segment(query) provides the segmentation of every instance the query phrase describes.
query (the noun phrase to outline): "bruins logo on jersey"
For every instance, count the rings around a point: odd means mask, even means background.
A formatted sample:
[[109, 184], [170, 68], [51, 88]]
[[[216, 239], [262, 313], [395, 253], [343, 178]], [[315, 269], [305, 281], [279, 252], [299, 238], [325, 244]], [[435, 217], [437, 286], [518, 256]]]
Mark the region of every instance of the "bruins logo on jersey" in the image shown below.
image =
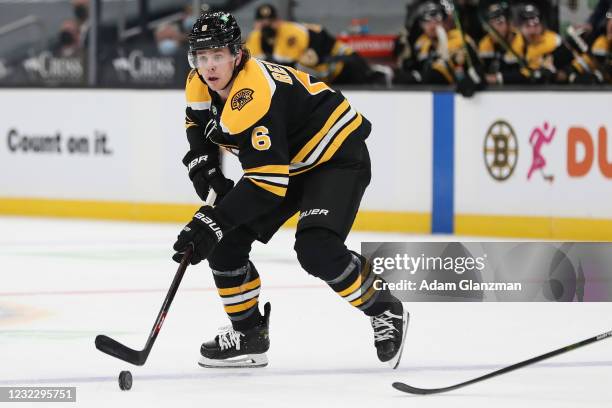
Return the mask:
[[249, 88], [243, 88], [235, 93], [231, 101], [231, 106], [232, 110], [240, 110], [248, 103], [253, 100], [253, 95], [254, 91]]

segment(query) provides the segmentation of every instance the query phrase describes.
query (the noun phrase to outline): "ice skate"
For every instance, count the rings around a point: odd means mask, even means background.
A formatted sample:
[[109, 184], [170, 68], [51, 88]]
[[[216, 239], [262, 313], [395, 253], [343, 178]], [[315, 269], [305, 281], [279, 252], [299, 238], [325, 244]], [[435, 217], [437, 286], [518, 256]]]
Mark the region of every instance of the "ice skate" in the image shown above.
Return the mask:
[[399, 364], [404, 345], [409, 319], [409, 314], [400, 301], [393, 297], [393, 302], [390, 304], [390, 308], [384, 312], [376, 316], [371, 317], [371, 323], [374, 330], [375, 344], [378, 357], [381, 362], [387, 362], [394, 370]]
[[269, 349], [269, 319], [271, 307], [269, 302], [264, 305], [264, 314], [259, 324], [251, 329], [242, 332], [234, 330], [231, 325], [220, 329], [219, 334], [212, 340], [202, 344], [200, 352], [202, 356], [198, 364], [203, 367], [212, 368], [254, 368], [267, 366], [268, 362], [265, 352]]

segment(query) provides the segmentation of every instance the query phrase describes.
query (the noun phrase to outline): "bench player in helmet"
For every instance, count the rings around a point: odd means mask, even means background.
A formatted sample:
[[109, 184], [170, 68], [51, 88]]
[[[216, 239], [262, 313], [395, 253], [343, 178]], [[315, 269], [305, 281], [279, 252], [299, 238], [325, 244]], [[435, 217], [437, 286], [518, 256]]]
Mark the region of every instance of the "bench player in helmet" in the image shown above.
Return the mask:
[[541, 13], [538, 7], [529, 3], [518, 7], [518, 24], [519, 34], [515, 35], [510, 45], [516, 57], [514, 64], [507, 64], [501, 69], [498, 83], [513, 84], [567, 82], [567, 71], [572, 59], [572, 55], [568, 48], [564, 45], [561, 36], [555, 32], [547, 29], [541, 17]]
[[[365, 140], [370, 133], [371, 123], [355, 110], [341, 94], [320, 81], [295, 69], [250, 58], [241, 41], [240, 29], [231, 13], [216, 12], [203, 14], [194, 25], [189, 38], [189, 58], [193, 67], [186, 84], [186, 127], [190, 149], [183, 161], [198, 193], [203, 198], [211, 186], [220, 198], [214, 207], [202, 206], [179, 235], [174, 247], [177, 252], [173, 258], [178, 261], [189, 246], [193, 246], [192, 265], [207, 259], [231, 326], [224, 329], [212, 340], [202, 344], [200, 365], [207, 367], [254, 367], [267, 365], [266, 352], [269, 346], [268, 327], [270, 306], [266, 303], [262, 317], [258, 305], [260, 274], [249, 257], [252, 243], [256, 240], [266, 243], [284, 222], [294, 214], [300, 212], [294, 248], [299, 262], [307, 272], [322, 279], [336, 292], [371, 318], [378, 358], [396, 367], [399, 361], [409, 317], [401, 302], [389, 292], [374, 290], [375, 275], [363, 256], [347, 249], [344, 242], [356, 215], [363, 193], [370, 180], [370, 162]], [[219, 146], [237, 154], [245, 175], [234, 185], [224, 177], [219, 166]]]
[[482, 62], [487, 83], [492, 84], [499, 84], [503, 83], [503, 79], [502, 72], [506, 71], [508, 67], [516, 65], [516, 58], [509, 49], [510, 45], [519, 34], [518, 30], [513, 27], [511, 20], [511, 12], [510, 7], [506, 1], [498, 1], [488, 5], [483, 14], [490, 30], [495, 30], [483, 37], [479, 44], [479, 56]]
[[318, 78], [329, 84], [347, 84], [384, 83], [385, 79], [383, 74], [372, 69], [365, 59], [358, 54], [347, 45], [338, 40], [321, 26], [316, 24], [303, 24], [282, 20], [278, 16], [276, 8], [270, 4], [263, 4], [256, 9], [255, 18], [255, 28], [247, 37], [246, 45], [252, 55], [258, 58], [308, 71]]

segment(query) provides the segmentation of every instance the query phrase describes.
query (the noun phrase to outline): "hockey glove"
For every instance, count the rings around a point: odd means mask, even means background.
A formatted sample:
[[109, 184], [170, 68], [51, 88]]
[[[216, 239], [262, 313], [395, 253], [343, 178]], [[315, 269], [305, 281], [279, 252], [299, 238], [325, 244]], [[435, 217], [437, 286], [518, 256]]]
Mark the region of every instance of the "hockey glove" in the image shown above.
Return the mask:
[[192, 159], [193, 155], [190, 151], [185, 157], [183, 161], [188, 168], [189, 176], [192, 181], [195, 191], [204, 202], [211, 187], [217, 194], [217, 198], [215, 203], [218, 201], [233, 188], [234, 182], [223, 175], [220, 169], [218, 159], [210, 154], [203, 154]]
[[195, 214], [192, 220], [183, 229], [178, 236], [177, 240], [172, 247], [177, 252], [173, 255], [172, 259], [178, 263], [180, 263], [183, 254], [190, 245], [193, 246], [193, 253], [190, 263], [195, 265], [208, 257], [216, 245], [223, 237], [223, 230], [219, 223], [215, 220], [215, 216], [213, 208], [209, 206], [202, 206]]

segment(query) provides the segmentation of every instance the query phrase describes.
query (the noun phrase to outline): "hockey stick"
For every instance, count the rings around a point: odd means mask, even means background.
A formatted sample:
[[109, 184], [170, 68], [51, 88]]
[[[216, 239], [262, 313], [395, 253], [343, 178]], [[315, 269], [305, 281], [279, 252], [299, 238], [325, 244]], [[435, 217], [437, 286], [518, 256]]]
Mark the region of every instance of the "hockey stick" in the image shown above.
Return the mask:
[[[584, 68], [586, 72], [595, 76], [599, 82], [603, 83], [605, 80], [603, 76], [603, 70], [597, 58], [593, 56], [589, 48], [588, 44], [584, 41], [580, 35], [581, 33], [577, 31], [570, 25], [566, 30], [567, 37], [574, 42], [572, 43], [566, 39], [562, 40], [568, 49], [570, 49], [574, 57], [580, 65]], [[582, 55], [587, 54], [590, 60], [596, 68], [592, 68]], [[577, 47], [577, 50], [574, 48]]]
[[[102, 352], [114, 357], [135, 365], [140, 366], [144, 365], [149, 355], [163, 324], [172, 302], [175, 296], [188, 265], [189, 265], [193, 250], [191, 245], [184, 253], [177, 271], [150, 333], [147, 341], [143, 350], [134, 350], [105, 335], [98, 335], [95, 340], [95, 347]], [[216, 198], [216, 193], [211, 189], [207, 197], [206, 204], [211, 206]]]
[[452, 9], [453, 17], [456, 27], [459, 31], [462, 38], [462, 46], [464, 50], [468, 64], [468, 68], [467, 72], [472, 81], [476, 84], [481, 84], [481, 79], [476, 70], [471, 56], [466, 37], [464, 30], [463, 30], [459, 14], [454, 1], [451, 1], [449, 5]]
[[412, 394], [425, 395], [447, 392], [497, 376], [510, 372], [523, 367], [564, 353], [593, 343], [607, 338], [612, 337], [612, 331], [598, 335], [553, 351], [547, 353], [509, 366], [477, 378], [471, 380], [447, 387], [439, 388], [420, 388], [411, 386], [401, 382], [395, 382], [391, 385], [396, 389], [403, 392]]
[[522, 68], [527, 69], [531, 73], [533, 73], [533, 69], [529, 67], [528, 62], [514, 50], [510, 44], [501, 36], [498, 31], [494, 28], [480, 15], [480, 20], [483, 27], [491, 37], [516, 59], [519, 64]]

